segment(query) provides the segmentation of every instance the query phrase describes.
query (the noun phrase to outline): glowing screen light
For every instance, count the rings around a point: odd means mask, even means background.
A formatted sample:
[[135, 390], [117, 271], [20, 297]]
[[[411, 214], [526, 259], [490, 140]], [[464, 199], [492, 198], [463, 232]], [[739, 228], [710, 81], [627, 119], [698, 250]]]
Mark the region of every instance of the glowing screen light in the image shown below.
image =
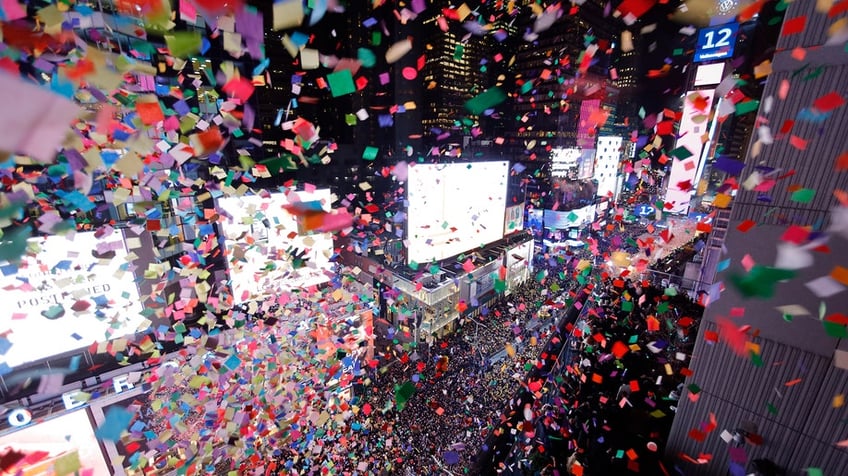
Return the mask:
[[146, 327], [148, 322], [141, 314], [142, 306], [130, 266], [124, 237], [120, 231], [115, 231], [98, 239], [94, 232], [78, 233], [74, 235], [38, 237], [28, 240], [28, 251], [19, 264], [0, 262], [0, 286], [3, 290], [4, 304], [0, 309], [0, 332], [11, 330], [4, 337], [11, 346], [0, 358], [0, 362], [12, 367], [87, 347], [95, 342], [101, 342], [131, 334]]
[[227, 215], [221, 224], [228, 256], [229, 277], [236, 302], [241, 302], [273, 296], [292, 289], [301, 289], [330, 281], [332, 266], [333, 241], [330, 233], [301, 234], [297, 216], [286, 209], [294, 203], [308, 203], [326, 212], [330, 211], [332, 198], [329, 188], [310, 191], [293, 191], [286, 193], [220, 198], [217, 203], [218, 209]]
[[707, 132], [710, 124], [709, 118], [714, 94], [714, 90], [696, 90], [687, 93], [682, 115], [675, 151], [681, 151], [675, 159], [671, 167], [667, 182], [665, 201], [671, 205], [670, 213], [683, 214], [688, 213], [691, 198], [695, 191], [695, 181], [704, 146], [702, 139]]
[[498, 240], [503, 236], [509, 163], [505, 161], [493, 162], [456, 163], [450, 164], [417, 164], [409, 168], [408, 191], [407, 245], [409, 262], [423, 263], [448, 258]]

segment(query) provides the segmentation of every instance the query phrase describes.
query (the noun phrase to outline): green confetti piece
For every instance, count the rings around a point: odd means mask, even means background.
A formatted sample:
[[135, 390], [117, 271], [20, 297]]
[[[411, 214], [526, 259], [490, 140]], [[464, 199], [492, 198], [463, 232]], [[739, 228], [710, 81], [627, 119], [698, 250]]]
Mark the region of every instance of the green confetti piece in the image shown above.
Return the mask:
[[807, 472], [808, 476], [824, 476], [824, 475], [823, 471], [819, 468], [813, 467], [808, 467], [810, 468], [805, 468], [806, 472]]
[[79, 458], [79, 454], [77, 451], [73, 451], [61, 456], [53, 462], [53, 471], [56, 476], [63, 476], [76, 473], [81, 467], [81, 462]]
[[621, 310], [626, 312], [630, 312], [633, 310], [634, 306], [632, 301], [622, 301], [621, 304]]
[[410, 269], [414, 270], [418, 270], [419, 269], [419, 265], [418, 263], [414, 261], [410, 261], [409, 265], [408, 265]]
[[372, 161], [376, 159], [379, 151], [379, 147], [366, 146], [361, 157], [366, 160]]
[[199, 53], [202, 47], [202, 36], [200, 32], [188, 31], [183, 32], [175, 32], [164, 36], [168, 48], [172, 56], [180, 58], [185, 58], [195, 53]]
[[693, 153], [689, 149], [684, 146], [680, 146], [669, 152], [669, 156], [677, 158], [681, 160], [684, 160], [688, 158], [693, 156]]
[[771, 403], [767, 403], [767, 409], [769, 413], [773, 415], [777, 415], [778, 413], [777, 407]]
[[27, 240], [30, 236], [30, 229], [29, 225], [14, 227], [9, 231], [4, 230], [0, 236], [0, 261], [7, 261], [11, 263], [17, 263], [26, 251], [27, 245]]
[[848, 338], [848, 328], [844, 325], [837, 323], [824, 320], [823, 323], [824, 329], [828, 336], [841, 339], [844, 338]]
[[700, 393], [701, 389], [698, 385], [693, 383], [687, 386], [688, 390], [693, 394], [697, 394]]
[[453, 58], [456, 62], [461, 60], [464, 53], [464, 46], [461, 44], [457, 44], [455, 48], [455, 52], [454, 53]]
[[752, 297], [771, 298], [774, 294], [774, 287], [777, 282], [792, 279], [796, 274], [794, 271], [755, 265], [747, 275], [733, 275], [729, 278], [731, 282], [744, 297]]
[[810, 203], [813, 199], [816, 192], [812, 189], [803, 188], [798, 190], [797, 190], [791, 194], [790, 200], [800, 203]]
[[[359, 60], [363, 67], [369, 68], [373, 67], [376, 63], [376, 55], [370, 50], [366, 48], [359, 48], [357, 51], [357, 59]], [[379, 44], [379, 33], [377, 33], [378, 42], [377, 45]]]
[[464, 105], [465, 109], [474, 115], [479, 115], [488, 109], [493, 107], [503, 102], [506, 98], [506, 94], [498, 87], [493, 87], [481, 93], [469, 100]]
[[735, 113], [737, 115], [741, 115], [756, 111], [759, 107], [759, 100], [752, 100], [748, 101], [742, 102], [736, 104], [736, 108]]
[[763, 367], [764, 364], [761, 356], [757, 353], [752, 350], [749, 353], [751, 360], [752, 364], [756, 367]]
[[665, 301], [657, 305], [656, 311], [657, 313], [658, 314], [666, 312], [669, 310], [669, 303]]
[[287, 156], [282, 156], [263, 160], [258, 163], [267, 167], [268, 171], [271, 175], [277, 175], [285, 171], [297, 170], [297, 166], [291, 158]]
[[350, 70], [345, 69], [328, 74], [326, 79], [330, 87], [331, 93], [333, 97], [337, 97], [352, 93], [356, 91], [356, 87], [351, 74]]

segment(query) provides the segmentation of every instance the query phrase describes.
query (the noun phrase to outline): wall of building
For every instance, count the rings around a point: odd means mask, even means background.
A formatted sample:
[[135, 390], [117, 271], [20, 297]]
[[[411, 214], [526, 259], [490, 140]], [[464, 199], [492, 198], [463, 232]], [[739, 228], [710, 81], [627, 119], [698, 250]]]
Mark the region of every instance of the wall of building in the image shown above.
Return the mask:
[[[848, 133], [848, 109], [843, 104], [816, 117], [817, 99], [832, 93], [845, 94], [842, 78], [848, 74], [848, 56], [844, 39], [827, 46], [829, 25], [846, 17], [845, 11], [834, 16], [816, 10], [816, 2], [793, 2], [786, 13], [786, 21], [804, 17], [806, 28], [800, 33], [781, 35], [762, 102], [771, 102], [770, 109], [760, 107], [760, 125], [768, 125], [776, 135], [772, 144], [753, 134], [740, 183], [757, 170], [777, 180], [768, 192], [741, 189], [733, 200], [726, 242], [728, 269], [718, 273], [714, 290], [724, 287], [718, 300], [709, 304], [692, 357], [693, 375], [687, 379], [665, 455], [688, 474], [747, 474], [753, 471], [752, 460], [767, 457], [790, 475], [812, 474], [806, 468], [818, 468], [825, 474], [844, 474], [848, 464], [848, 451], [836, 443], [848, 439], [848, 407], [838, 402], [848, 393], [848, 364], [840, 362], [848, 346], [843, 327], [827, 332], [823, 321], [845, 311], [848, 297], [843, 290], [827, 297], [812, 280], [830, 275], [836, 265], [846, 266], [847, 234], [829, 232], [828, 252], [794, 250], [796, 264], [813, 258], [790, 279], [774, 283], [770, 293], [763, 279], [750, 281], [761, 295], [746, 298], [732, 282], [733, 275], [750, 277], [743, 268], [743, 258], [761, 266], [776, 266], [779, 246], [787, 246], [783, 236], [793, 224], [817, 232], [827, 231], [839, 203], [833, 192], [848, 189], [848, 173], [835, 171], [836, 160], [845, 150], [845, 138]], [[736, 449], [723, 439], [741, 428], [763, 437], [760, 446], [749, 438]], [[815, 190], [812, 200], [800, 200], [792, 193], [800, 187]], [[745, 234], [736, 228], [747, 219], [757, 224]], [[796, 121], [788, 134], [777, 134], [786, 121]], [[785, 319], [786, 305], [798, 306], [793, 317]], [[705, 433], [711, 415], [715, 416], [716, 429]], [[736, 351], [728, 343], [735, 334], [741, 347]], [[795, 48], [804, 48], [800, 56]]]

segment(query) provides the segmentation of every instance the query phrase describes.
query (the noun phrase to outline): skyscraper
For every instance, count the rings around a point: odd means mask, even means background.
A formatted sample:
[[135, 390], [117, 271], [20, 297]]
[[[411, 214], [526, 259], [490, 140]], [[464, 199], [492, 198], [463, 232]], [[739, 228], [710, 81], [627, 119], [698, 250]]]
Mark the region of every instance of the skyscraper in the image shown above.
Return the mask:
[[[848, 132], [848, 116], [841, 79], [848, 73], [845, 35], [836, 34], [847, 13], [833, 8], [817, 9], [817, 2], [796, 2], [789, 5], [758, 115], [758, 130], [750, 142], [739, 177], [739, 191], [730, 204], [725, 261], [717, 278], [693, 353], [690, 376], [682, 395], [666, 453], [690, 474], [789, 474], [842, 474], [848, 466], [848, 454], [841, 443], [848, 437], [844, 400], [848, 382], [848, 352], [845, 309], [846, 264], [844, 251], [848, 243], [844, 190], [848, 187], [848, 177], [845, 173], [845, 137]], [[729, 189], [722, 201], [727, 202], [731, 194]]]

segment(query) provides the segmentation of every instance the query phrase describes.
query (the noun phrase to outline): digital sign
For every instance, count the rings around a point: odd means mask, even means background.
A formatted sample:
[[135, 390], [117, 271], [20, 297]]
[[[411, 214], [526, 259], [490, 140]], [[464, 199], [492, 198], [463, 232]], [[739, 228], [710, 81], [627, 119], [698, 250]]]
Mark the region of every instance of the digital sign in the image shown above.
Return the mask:
[[694, 62], [698, 62], [718, 60], [732, 57], [734, 49], [738, 27], [738, 23], [729, 23], [722, 25], [706, 28], [700, 30], [694, 58]]
[[504, 236], [514, 232], [522, 230], [524, 227], [524, 204], [521, 204], [506, 208], [504, 228]]
[[553, 230], [562, 230], [570, 228], [577, 228], [585, 226], [593, 222], [595, 217], [595, 204], [567, 211], [544, 210], [544, 227]]
[[115, 230], [98, 237], [92, 232], [31, 238], [27, 244], [27, 252], [18, 264], [0, 262], [0, 286], [3, 290], [5, 304], [0, 311], [0, 345], [10, 347], [0, 357], [0, 362], [12, 367], [87, 347], [95, 342], [102, 342], [135, 333], [148, 322], [141, 313], [142, 307], [127, 251], [125, 238], [121, 231]]
[[310, 203], [326, 212], [330, 212], [332, 196], [329, 188], [309, 191], [295, 191], [262, 195], [247, 195], [240, 197], [226, 197], [218, 200], [217, 206], [227, 217], [222, 222], [233, 294], [237, 302], [244, 302], [276, 295], [283, 291], [325, 283], [329, 281], [332, 268], [333, 239], [330, 233], [301, 233], [297, 217], [285, 208], [294, 203]]
[[704, 146], [703, 138], [708, 131], [710, 123], [709, 119], [715, 90], [694, 90], [687, 93], [685, 99], [679, 130], [678, 138], [675, 147], [687, 150], [690, 155], [683, 159], [675, 159], [670, 168], [664, 201], [672, 206], [666, 211], [677, 214], [688, 214], [691, 198], [695, 191], [694, 186]]
[[74, 473], [92, 476], [110, 476], [110, 472], [97, 440], [90, 420], [85, 410], [79, 410], [61, 415], [31, 426], [0, 436], [0, 453], [8, 455], [13, 452], [23, 457], [16, 461], [13, 456], [0, 474], [20, 475], [35, 475], [68, 474], [61, 472], [61, 468], [72, 468], [70, 474]]
[[509, 164], [505, 161], [439, 164], [416, 164], [408, 169], [407, 257], [409, 262], [424, 263], [455, 256], [498, 240], [503, 237]]

